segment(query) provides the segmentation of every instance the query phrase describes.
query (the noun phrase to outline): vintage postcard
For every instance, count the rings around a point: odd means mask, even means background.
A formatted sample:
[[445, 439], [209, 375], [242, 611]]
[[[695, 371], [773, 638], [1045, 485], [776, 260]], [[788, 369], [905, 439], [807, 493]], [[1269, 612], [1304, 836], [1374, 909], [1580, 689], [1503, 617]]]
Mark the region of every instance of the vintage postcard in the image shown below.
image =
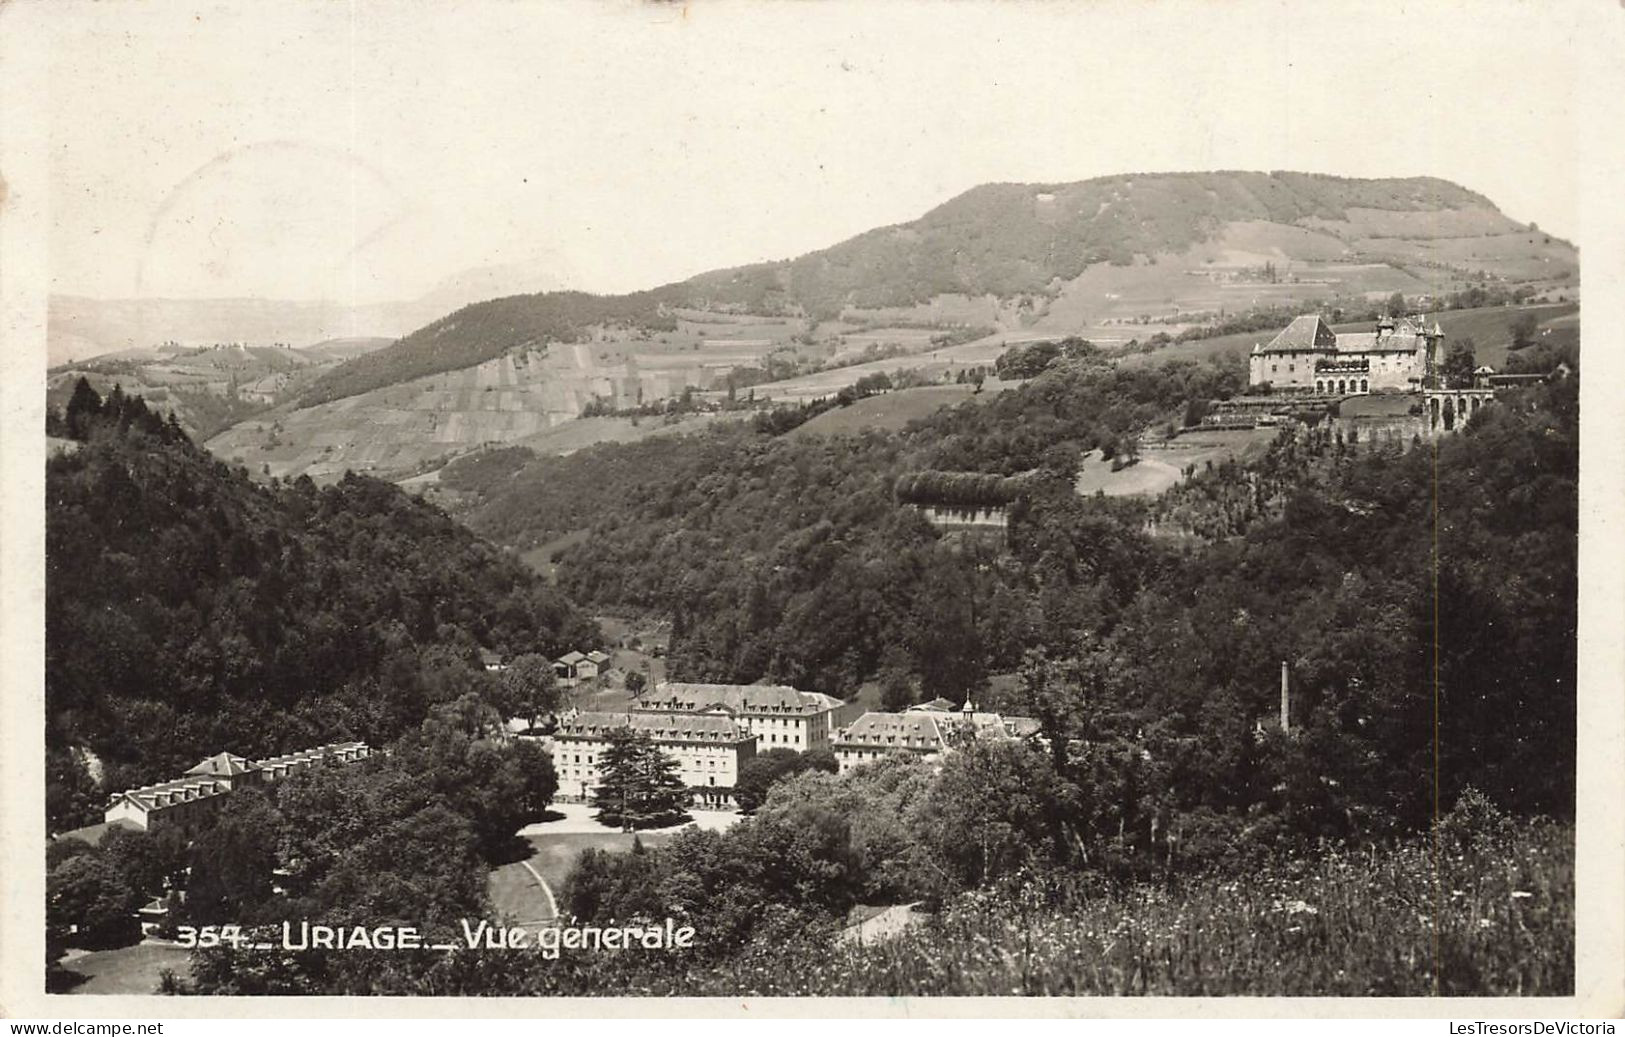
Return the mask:
[[1616, 1016], [1625, 1009], [1622, 886], [1620, 357], [1625, 8], [1609, 3], [956, 2], [122, 2], [0, 4], [0, 298], [4, 314], [4, 858], [0, 1015], [81, 1016], [804, 1014], [837, 997], [843, 1014]]

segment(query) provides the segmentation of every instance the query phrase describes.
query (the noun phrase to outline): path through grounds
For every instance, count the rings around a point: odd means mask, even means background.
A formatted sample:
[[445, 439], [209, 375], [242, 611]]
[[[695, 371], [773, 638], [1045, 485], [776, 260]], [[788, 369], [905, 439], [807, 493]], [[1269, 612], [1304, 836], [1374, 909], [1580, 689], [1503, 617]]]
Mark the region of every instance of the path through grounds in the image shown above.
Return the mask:
[[[580, 804], [554, 804], [549, 820], [524, 827], [518, 834], [533, 847], [530, 858], [500, 866], [490, 873], [487, 886], [496, 912], [522, 927], [528, 928], [555, 923], [560, 914], [559, 895], [579, 853], [588, 847], [623, 853], [630, 850], [635, 836], [607, 829], [593, 819], [592, 807]], [[648, 849], [662, 844], [687, 827], [695, 826], [709, 830], [723, 831], [739, 820], [739, 814], [710, 811], [694, 811], [691, 822], [662, 829], [645, 830], [636, 835]]]

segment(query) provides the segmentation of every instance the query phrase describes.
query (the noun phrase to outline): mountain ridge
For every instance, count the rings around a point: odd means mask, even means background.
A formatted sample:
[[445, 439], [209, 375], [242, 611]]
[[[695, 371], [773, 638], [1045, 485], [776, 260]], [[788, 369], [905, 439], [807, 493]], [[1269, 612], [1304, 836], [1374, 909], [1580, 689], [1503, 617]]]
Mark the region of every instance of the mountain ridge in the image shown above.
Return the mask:
[[[1456, 230], [1478, 230], [1472, 234], [1421, 235], [1419, 241], [1508, 236], [1527, 232], [1483, 195], [1437, 177], [1362, 179], [1293, 172], [1217, 171], [1117, 175], [1070, 182], [980, 184], [908, 221], [870, 230], [802, 256], [714, 270], [640, 292], [612, 295], [557, 291], [504, 297], [466, 305], [369, 356], [338, 367], [310, 390], [302, 403], [319, 403], [427, 374], [462, 368], [541, 340], [580, 341], [597, 322], [660, 330], [667, 325], [664, 309], [679, 306], [828, 321], [849, 310], [911, 308], [945, 296], [1053, 296], [1093, 266], [1131, 266], [1211, 241], [1230, 225], [1252, 221], [1306, 229], [1344, 243], [1349, 252], [1381, 263], [1407, 230], [1423, 233], [1429, 214], [1455, 213]], [[387, 369], [401, 361], [405, 373], [391, 379]], [[1536, 230], [1547, 246], [1568, 244]], [[1374, 241], [1384, 245], [1373, 251], [1359, 246]]]

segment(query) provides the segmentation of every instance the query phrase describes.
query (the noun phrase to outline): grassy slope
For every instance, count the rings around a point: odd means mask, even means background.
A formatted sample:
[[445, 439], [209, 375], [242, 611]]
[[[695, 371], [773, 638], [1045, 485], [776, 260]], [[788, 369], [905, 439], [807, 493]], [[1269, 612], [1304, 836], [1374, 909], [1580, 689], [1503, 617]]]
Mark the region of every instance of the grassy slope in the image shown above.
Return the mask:
[[925, 386], [890, 392], [865, 398], [845, 407], [838, 407], [817, 416], [788, 434], [794, 438], [857, 432], [867, 429], [890, 431], [900, 430], [913, 420], [927, 415], [942, 407], [988, 397], [991, 393], [976, 394], [972, 385], [953, 384], [940, 386]]

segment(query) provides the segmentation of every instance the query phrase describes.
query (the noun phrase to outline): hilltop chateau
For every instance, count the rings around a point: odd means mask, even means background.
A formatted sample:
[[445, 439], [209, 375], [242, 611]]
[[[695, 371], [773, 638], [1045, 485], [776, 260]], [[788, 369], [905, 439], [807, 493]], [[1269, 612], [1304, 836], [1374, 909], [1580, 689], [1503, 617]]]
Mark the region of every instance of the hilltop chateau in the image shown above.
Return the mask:
[[1335, 333], [1318, 314], [1297, 317], [1268, 343], [1255, 345], [1249, 358], [1249, 383], [1254, 388], [1268, 385], [1273, 389], [1306, 391], [1321, 395], [1361, 395], [1376, 391], [1416, 392], [1424, 389], [1440, 355], [1444, 334], [1436, 319], [1430, 329], [1421, 317], [1381, 318], [1375, 331]]

